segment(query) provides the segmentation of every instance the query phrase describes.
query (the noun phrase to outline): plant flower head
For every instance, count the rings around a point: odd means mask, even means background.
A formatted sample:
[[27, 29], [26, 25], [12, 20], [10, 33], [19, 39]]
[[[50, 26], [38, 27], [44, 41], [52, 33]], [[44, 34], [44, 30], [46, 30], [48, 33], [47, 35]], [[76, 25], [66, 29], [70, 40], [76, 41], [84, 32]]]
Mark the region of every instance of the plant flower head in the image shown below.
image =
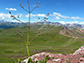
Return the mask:
[[12, 14], [11, 17], [14, 17]]
[[49, 13], [46, 15], [49, 16]]
[[10, 10], [9, 13], [10, 14], [11, 14]]
[[18, 4], [21, 6], [22, 9], [23, 7], [21, 4], [21, 3]]
[[40, 17], [37, 18], [40, 19]]
[[40, 5], [40, 2], [38, 2], [38, 5]]
[[19, 18], [19, 15], [16, 17]]

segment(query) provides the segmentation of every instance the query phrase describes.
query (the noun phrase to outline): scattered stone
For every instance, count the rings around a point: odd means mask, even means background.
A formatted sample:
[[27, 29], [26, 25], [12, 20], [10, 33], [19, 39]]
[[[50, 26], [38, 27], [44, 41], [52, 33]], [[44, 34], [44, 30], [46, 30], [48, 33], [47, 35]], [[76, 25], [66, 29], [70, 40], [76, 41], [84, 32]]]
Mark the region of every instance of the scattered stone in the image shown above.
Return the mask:
[[61, 56], [62, 55], [64, 54], [57, 54]]
[[84, 58], [79, 58], [81, 59], [79, 60], [84, 62]]
[[34, 60], [35, 61], [39, 61], [36, 57]]
[[28, 61], [28, 59], [26, 59], [22, 62], [25, 63], [29, 62]]
[[53, 62], [61, 61], [61, 59], [53, 59]]

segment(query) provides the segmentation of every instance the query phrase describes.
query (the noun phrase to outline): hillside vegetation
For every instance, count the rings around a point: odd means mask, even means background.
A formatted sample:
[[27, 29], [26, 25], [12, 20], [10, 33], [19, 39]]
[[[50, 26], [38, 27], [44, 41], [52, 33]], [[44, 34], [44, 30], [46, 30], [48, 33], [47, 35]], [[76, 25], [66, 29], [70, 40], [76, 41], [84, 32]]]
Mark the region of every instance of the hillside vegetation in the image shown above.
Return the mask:
[[[30, 39], [32, 39], [35, 35], [35, 39], [31, 41], [33, 42], [30, 43], [30, 53], [31, 55], [35, 53], [42, 52], [47, 52], [56, 53], [60, 53], [65, 54], [72, 53], [77, 49], [83, 45], [84, 45], [84, 39], [80, 37], [78, 38], [74, 38], [66, 36], [59, 34], [61, 33], [59, 32], [64, 30], [64, 28], [60, 26], [58, 28], [58, 26], [42, 25], [31, 25], [31, 31], [30, 36], [31, 34]], [[5, 29], [1, 29], [0, 32], [0, 63], [5, 63], [9, 62], [7, 63], [12, 63], [12, 61], [14, 61], [18, 58], [24, 59], [25, 57], [26, 59], [27, 54], [25, 45], [26, 41], [26, 37], [27, 31], [28, 30], [27, 27], [17, 27], [19, 28]], [[78, 33], [78, 30], [73, 31]], [[72, 31], [71, 33], [73, 33]], [[81, 35], [81, 32], [80, 33]], [[36, 35], [37, 34], [39, 35]]]

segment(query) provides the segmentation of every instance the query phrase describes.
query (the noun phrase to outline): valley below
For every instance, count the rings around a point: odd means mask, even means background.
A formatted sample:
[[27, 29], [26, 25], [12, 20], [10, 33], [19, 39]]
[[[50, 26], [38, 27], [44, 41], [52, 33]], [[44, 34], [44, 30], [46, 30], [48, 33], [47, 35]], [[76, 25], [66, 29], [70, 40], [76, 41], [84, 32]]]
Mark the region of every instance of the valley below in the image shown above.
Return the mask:
[[[31, 34], [30, 38], [32, 41], [30, 42], [30, 46], [29, 47], [31, 56], [37, 53], [46, 52], [52, 53], [55, 54], [61, 54], [63, 55], [72, 54], [78, 49], [82, 46], [84, 45], [84, 32], [83, 30], [78, 28], [74, 29], [69, 29], [65, 28], [62, 26], [46, 25], [31, 25], [31, 29], [30, 36]], [[24, 26], [25, 27], [17, 27], [9, 29], [0, 29], [0, 62], [3, 63], [12, 63], [13, 61], [17, 61], [17, 59], [21, 59], [22, 60], [27, 58], [26, 46], [25, 45], [26, 40], [26, 36], [28, 28]], [[32, 40], [32, 39], [34, 36], [35, 38]], [[79, 55], [82, 56], [84, 55]]]

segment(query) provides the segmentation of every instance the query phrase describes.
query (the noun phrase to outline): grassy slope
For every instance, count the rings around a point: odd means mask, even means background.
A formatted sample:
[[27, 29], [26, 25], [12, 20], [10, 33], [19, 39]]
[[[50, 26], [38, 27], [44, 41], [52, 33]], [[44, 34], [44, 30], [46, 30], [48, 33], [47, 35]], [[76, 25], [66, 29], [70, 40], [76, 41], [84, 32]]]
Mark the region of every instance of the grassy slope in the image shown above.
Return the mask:
[[[45, 25], [41, 31], [40, 29], [41, 34], [34, 39], [31, 43], [30, 47], [30, 51], [31, 55], [35, 53], [44, 51], [48, 52], [57, 53], [64, 53], [62, 54], [72, 53], [78, 48], [84, 44], [83, 42], [84, 40], [83, 38], [72, 38], [63, 36], [59, 34], [59, 31], [63, 29], [62, 27], [47, 26], [49, 27], [47, 29]], [[24, 28], [15, 28], [6, 30], [4, 29], [5, 30], [0, 30], [0, 63], [12, 63], [12, 61], [14, 61], [18, 58], [23, 58], [23, 56], [27, 56], [25, 44], [26, 40], [26, 33], [27, 29], [26, 27]], [[31, 29], [31, 35], [30, 39], [37, 34], [38, 27], [39, 28], [42, 26], [32, 26]], [[19, 30], [21, 34], [24, 32], [23, 39], [21, 39], [15, 31], [18, 30]]]

